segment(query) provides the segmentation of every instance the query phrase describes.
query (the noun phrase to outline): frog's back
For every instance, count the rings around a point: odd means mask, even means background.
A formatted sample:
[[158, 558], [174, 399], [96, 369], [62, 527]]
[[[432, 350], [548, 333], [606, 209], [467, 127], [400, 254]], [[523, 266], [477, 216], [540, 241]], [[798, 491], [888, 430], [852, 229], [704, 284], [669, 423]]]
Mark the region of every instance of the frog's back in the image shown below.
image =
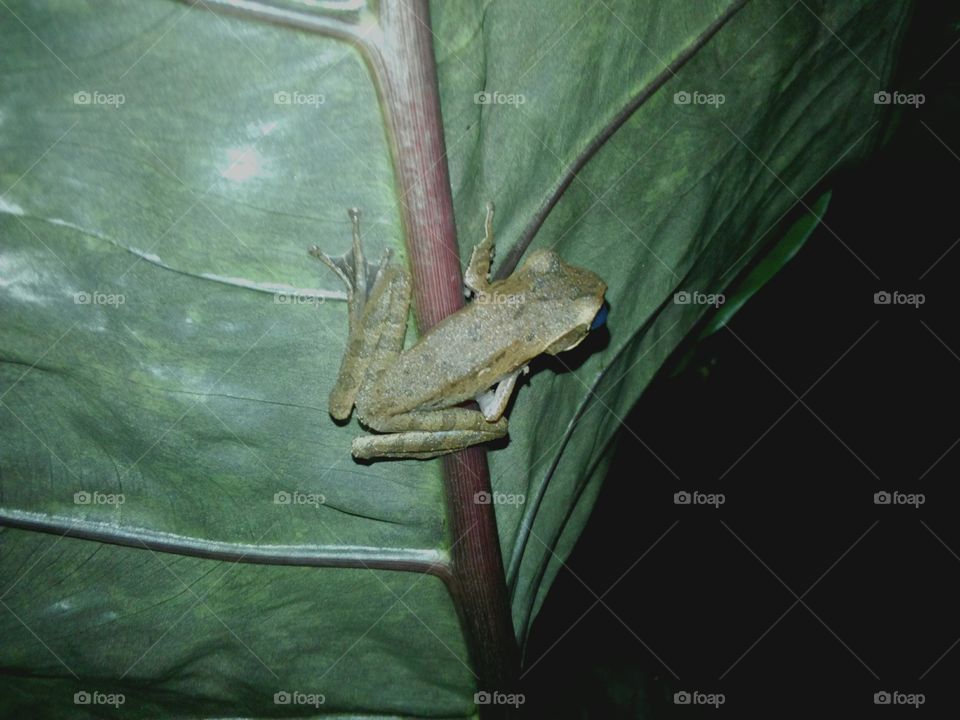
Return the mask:
[[473, 398], [525, 364], [542, 351], [537, 341], [537, 334], [520, 326], [530, 321], [529, 313], [513, 312], [511, 308], [473, 304], [441, 321], [411, 347], [404, 351], [379, 379], [371, 401], [378, 403], [388, 401], [394, 412], [449, 407]]
[[565, 264], [554, 251], [540, 250], [533, 253], [519, 270], [508, 278], [493, 283], [469, 305], [444, 319], [419, 339], [415, 345], [401, 353], [380, 376], [362, 388], [357, 400], [372, 411], [392, 415], [413, 410], [450, 407], [479, 395], [544, 352], [554, 353], [574, 347], [584, 338], [602, 305], [606, 287], [602, 280], [590, 271]]

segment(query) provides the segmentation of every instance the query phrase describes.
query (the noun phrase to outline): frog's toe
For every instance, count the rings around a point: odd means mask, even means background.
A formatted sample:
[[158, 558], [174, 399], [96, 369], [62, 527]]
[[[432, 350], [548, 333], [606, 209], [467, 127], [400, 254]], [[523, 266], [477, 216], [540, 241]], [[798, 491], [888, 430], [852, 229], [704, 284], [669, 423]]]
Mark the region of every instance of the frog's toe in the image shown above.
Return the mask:
[[349, 290], [353, 290], [356, 286], [356, 281], [352, 252], [349, 252], [339, 256], [331, 256], [322, 251], [318, 246], [314, 245], [309, 248], [309, 254], [321, 261], [335, 273], [339, 276]]

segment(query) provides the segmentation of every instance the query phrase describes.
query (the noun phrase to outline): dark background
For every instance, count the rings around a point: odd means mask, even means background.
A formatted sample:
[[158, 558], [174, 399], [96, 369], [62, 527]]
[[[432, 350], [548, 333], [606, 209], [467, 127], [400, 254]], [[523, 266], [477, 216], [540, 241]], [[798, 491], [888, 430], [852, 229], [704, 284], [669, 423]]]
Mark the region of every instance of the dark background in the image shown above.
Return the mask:
[[[925, 105], [900, 109], [884, 144], [868, 162], [833, 176], [830, 210], [802, 250], [720, 331], [695, 347], [682, 347], [626, 420], [614, 465], [583, 536], [555, 584], [533, 628], [525, 660], [526, 708], [533, 717], [589, 718], [790, 716], [814, 712], [840, 716], [958, 717], [960, 694], [960, 527], [954, 489], [960, 465], [960, 418], [957, 413], [960, 340], [954, 279], [960, 269], [960, 44], [920, 78], [960, 36], [960, 8], [921, 2], [915, 11], [891, 89], [925, 94]], [[726, 502], [720, 509], [674, 505], [673, 494], [679, 490], [725, 493]], [[925, 694], [922, 708], [874, 706], [873, 694], [881, 690]], [[674, 691], [724, 693], [720, 710], [674, 705]], [[923, 507], [874, 505], [873, 494], [882, 490], [926, 494]], [[875, 305], [875, 291], [924, 293], [922, 307]], [[693, 359], [678, 373], [679, 359], [693, 351]]]

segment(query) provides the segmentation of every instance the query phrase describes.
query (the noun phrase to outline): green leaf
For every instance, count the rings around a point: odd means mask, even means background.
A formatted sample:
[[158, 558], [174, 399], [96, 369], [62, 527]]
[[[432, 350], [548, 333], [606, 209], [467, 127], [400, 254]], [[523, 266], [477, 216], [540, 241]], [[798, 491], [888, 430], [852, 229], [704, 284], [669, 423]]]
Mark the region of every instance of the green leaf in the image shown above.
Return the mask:
[[[361, 206], [370, 257], [390, 246], [405, 263], [398, 191], [375, 83], [359, 51], [341, 39], [169, 0], [7, 1], [0, 10], [0, 390], [0, 632], [0, 709], [39, 718], [108, 716], [112, 707], [75, 704], [74, 693], [123, 693], [125, 717], [470, 716], [476, 682], [453, 601], [440, 577], [422, 571], [446, 564], [453, 537], [446, 521], [439, 462], [356, 463], [348, 452], [358, 424], [336, 425], [325, 411], [347, 332], [345, 306], [339, 281], [306, 254], [311, 243], [337, 254], [350, 245], [346, 207]], [[482, 232], [483, 204], [494, 199], [500, 256], [523, 234], [602, 276], [609, 286], [609, 337], [576, 356], [535, 363], [510, 412], [510, 443], [489, 453], [494, 490], [526, 499], [495, 506], [518, 636], [521, 640], [588, 516], [621, 421], [658, 369], [709, 308], [671, 302], [676, 291], [721, 292], [752, 261], [758, 239], [836, 165], [864, 157], [880, 130], [881, 110], [871, 99], [889, 74], [907, 12], [906, 3], [749, 3], [698, 50], [697, 38], [739, 3], [604, 2], [590, 7], [568, 1], [433, 3], [433, 25], [447, 149], [463, 261]], [[618, 125], [618, 117], [693, 47], [692, 58]], [[681, 92], [724, 95], [723, 105], [674, 102]], [[317, 705], [274, 702], [280, 691], [298, 692]], [[333, 6], [288, 1], [276, 7]]]
[[701, 342], [727, 325], [735, 314], [800, 251], [815, 228], [819, 225], [829, 205], [832, 193], [827, 191], [813, 203], [810, 211], [804, 212], [791, 224], [781, 238], [759, 258], [754, 267], [750, 268], [728, 288], [721, 303], [696, 336], [695, 340], [670, 369], [670, 376], [680, 375], [697, 360]]
[[[673, 303], [675, 292], [721, 293], [751, 263], [767, 232], [796, 206], [811, 208], [805, 196], [835, 169], [865, 156], [881, 133], [884, 107], [873, 104], [873, 93], [885, 85], [908, 13], [908, 3], [748, 3], [701, 51], [619, 127], [565, 189], [533, 241], [533, 247], [555, 247], [569, 261], [595, 270], [610, 286], [609, 343], [567, 373], [563, 356], [529, 377], [510, 415], [512, 444], [490, 456], [492, 484], [498, 492], [526, 495], [526, 504], [497, 507], [518, 636], [524, 638], [558, 568], [582, 529], [598, 477], [590, 473], [640, 394], [671, 353], [713, 306]], [[565, 172], [650, 84], [735, 2], [683, 4], [644, 2], [609, 5], [610, 10], [560, 12], [555, 5], [493, 3], [474, 13], [445, 4], [438, 8], [439, 61], [453, 187], [461, 238], [474, 238], [484, 198], [497, 198], [500, 247], [518, 237], [561, 184]], [[525, 97], [523, 104], [477, 104], [465, 88]], [[723, 104], [678, 103], [692, 93], [724, 96]], [[870, 272], [852, 255], [853, 272]]]
[[698, 338], [703, 339], [723, 328], [751, 297], [780, 271], [801, 249], [826, 212], [831, 198], [831, 192], [826, 192], [812, 204], [810, 211], [803, 214], [790, 227], [783, 236], [744, 277], [733, 285], [725, 295], [725, 300], [701, 332]]

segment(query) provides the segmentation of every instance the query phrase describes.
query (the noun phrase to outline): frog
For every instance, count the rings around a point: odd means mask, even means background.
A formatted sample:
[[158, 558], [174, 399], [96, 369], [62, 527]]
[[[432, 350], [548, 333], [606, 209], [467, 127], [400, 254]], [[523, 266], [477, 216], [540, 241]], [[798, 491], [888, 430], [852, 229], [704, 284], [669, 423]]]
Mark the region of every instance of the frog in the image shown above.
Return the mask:
[[352, 246], [343, 256], [331, 257], [314, 244], [307, 251], [334, 272], [346, 286], [348, 336], [338, 375], [328, 399], [328, 413], [338, 422], [347, 422], [354, 408], [360, 425], [376, 432], [352, 439], [351, 453], [358, 462], [385, 459], [428, 459], [507, 436], [508, 422], [504, 414], [520, 376], [528, 372], [530, 361], [543, 354], [553, 355], [576, 347], [606, 320], [606, 284], [592, 271], [566, 263], [553, 249], [538, 249], [529, 254], [519, 269], [500, 281], [489, 279], [494, 252], [494, 204], [487, 202], [484, 238], [474, 247], [464, 275], [465, 294], [473, 299], [426, 331], [411, 346], [404, 348], [411, 301], [412, 276], [402, 265], [392, 262], [389, 248], [376, 265], [368, 262], [364, 254], [358, 207], [347, 210], [352, 226]]

